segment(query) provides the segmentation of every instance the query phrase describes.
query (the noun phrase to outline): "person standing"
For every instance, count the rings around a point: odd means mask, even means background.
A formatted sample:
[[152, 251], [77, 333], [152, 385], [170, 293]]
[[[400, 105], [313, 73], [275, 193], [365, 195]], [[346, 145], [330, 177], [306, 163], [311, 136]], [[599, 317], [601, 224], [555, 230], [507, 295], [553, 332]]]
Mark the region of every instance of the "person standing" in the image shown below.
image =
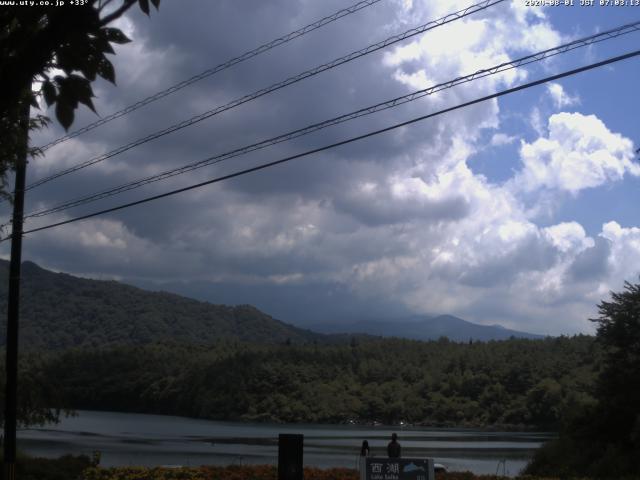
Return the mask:
[[391, 443], [390, 441], [387, 447], [388, 458], [400, 458], [401, 456], [401, 447], [398, 441], [397, 440], [397, 435], [398, 434], [394, 433], [391, 436]]
[[365, 471], [366, 467], [366, 458], [370, 456], [370, 448], [367, 440], [363, 440], [359, 456], [357, 462], [357, 468], [359, 472]]
[[369, 457], [370, 455], [370, 448], [367, 440], [363, 440], [360, 453], [360, 457]]

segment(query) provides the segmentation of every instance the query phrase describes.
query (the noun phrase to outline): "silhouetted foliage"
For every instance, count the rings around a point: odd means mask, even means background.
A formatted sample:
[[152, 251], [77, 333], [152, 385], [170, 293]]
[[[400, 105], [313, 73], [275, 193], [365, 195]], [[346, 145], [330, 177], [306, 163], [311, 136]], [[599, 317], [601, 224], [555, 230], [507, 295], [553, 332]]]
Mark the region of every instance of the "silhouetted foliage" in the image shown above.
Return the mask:
[[526, 472], [536, 475], [559, 475], [572, 476], [583, 475], [614, 478], [637, 475], [640, 470], [640, 368], [640, 285], [625, 282], [624, 292], [611, 294], [611, 301], [602, 301], [598, 306], [600, 316], [592, 321], [598, 323], [597, 342], [602, 352], [602, 364], [595, 384], [594, 395], [596, 402], [585, 405], [568, 417], [565, 426], [557, 440], [550, 442], [537, 452]]
[[[18, 365], [18, 392], [17, 419], [20, 426], [40, 425], [57, 421], [62, 410], [63, 398], [62, 393], [51, 379], [46, 377], [44, 357], [35, 352], [29, 352], [21, 356]], [[0, 352], [0, 385], [5, 385], [5, 372], [4, 363], [6, 355], [3, 348]], [[4, 423], [4, 397], [5, 391], [3, 387], [0, 391], [0, 424]]]
[[620, 293], [612, 293], [612, 300], [608, 302], [604, 301], [598, 306], [600, 316], [593, 321], [598, 322], [597, 338], [603, 347], [604, 357], [603, 369], [598, 378], [596, 394], [603, 416], [604, 430], [600, 433], [610, 440], [618, 443], [626, 449], [637, 447], [636, 452], [640, 451], [640, 284], [633, 285], [625, 281], [624, 291]]

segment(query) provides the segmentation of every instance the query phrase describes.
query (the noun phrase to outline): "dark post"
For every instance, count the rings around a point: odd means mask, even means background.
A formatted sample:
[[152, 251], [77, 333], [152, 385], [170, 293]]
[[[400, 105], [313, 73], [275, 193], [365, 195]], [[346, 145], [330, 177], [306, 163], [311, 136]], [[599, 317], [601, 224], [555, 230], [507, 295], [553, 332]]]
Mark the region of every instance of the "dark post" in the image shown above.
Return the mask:
[[22, 241], [24, 206], [24, 194], [28, 143], [29, 103], [26, 95], [25, 95], [20, 122], [20, 127], [24, 136], [23, 143], [17, 157], [15, 168], [15, 182], [12, 226], [7, 317], [6, 360], [5, 408], [4, 417], [4, 456], [6, 480], [15, 480], [16, 442], [17, 412], [17, 376], [19, 305]]
[[278, 466], [278, 480], [303, 480], [303, 434], [279, 434]]

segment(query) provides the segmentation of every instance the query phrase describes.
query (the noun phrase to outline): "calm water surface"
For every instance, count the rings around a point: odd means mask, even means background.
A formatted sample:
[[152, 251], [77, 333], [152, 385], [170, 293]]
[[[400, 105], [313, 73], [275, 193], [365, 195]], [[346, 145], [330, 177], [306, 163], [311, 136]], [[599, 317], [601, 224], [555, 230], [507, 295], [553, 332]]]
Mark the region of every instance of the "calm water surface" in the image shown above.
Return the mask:
[[331, 425], [283, 425], [218, 422], [180, 417], [88, 411], [79, 411], [77, 416], [66, 418], [56, 425], [20, 430], [18, 434], [18, 448], [33, 455], [53, 457], [68, 453], [89, 455], [96, 450], [102, 452], [102, 466], [143, 465], [150, 466], [169, 465], [236, 464], [277, 464], [277, 439], [279, 433], [304, 433], [304, 463], [309, 466], [328, 467], [338, 466], [355, 468], [360, 445], [364, 439], [368, 440], [374, 456], [386, 456], [386, 445], [392, 432], [397, 432], [404, 457], [431, 457], [451, 470], [467, 470], [480, 474], [501, 472], [513, 476], [523, 468], [535, 449], [551, 436], [547, 433], [489, 432], [453, 429], [429, 429], [417, 427], [374, 427]]

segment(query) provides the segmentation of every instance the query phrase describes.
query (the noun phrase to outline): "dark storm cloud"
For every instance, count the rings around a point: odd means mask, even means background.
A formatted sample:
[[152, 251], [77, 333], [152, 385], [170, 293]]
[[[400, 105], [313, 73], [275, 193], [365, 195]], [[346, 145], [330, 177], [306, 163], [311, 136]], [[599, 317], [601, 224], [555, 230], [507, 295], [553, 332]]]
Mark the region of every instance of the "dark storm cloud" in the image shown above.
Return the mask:
[[[389, 77], [380, 75], [379, 53], [376, 60], [362, 59], [335, 71], [327, 72], [305, 82], [207, 120], [195, 126], [137, 148], [107, 162], [122, 162], [132, 166], [131, 171], [120, 172], [124, 180], [139, 171], [143, 173], [142, 165], [168, 166], [196, 160], [281, 133], [394, 96], [402, 90]], [[172, 2], [150, 21], [140, 15], [132, 16], [136, 20], [133, 36], [138, 36], [143, 55], [148, 54], [157, 62], [165, 51], [168, 57], [177, 59], [162, 65], [162, 80], [166, 83], [179, 78], [183, 72], [196, 73], [204, 66], [199, 64], [205, 56], [197, 50], [207, 48], [212, 58], [229, 58], [255, 45], [255, 39], [237, 35], [238, 31], [255, 31], [254, 27], [261, 26], [261, 33], [268, 39], [291, 28], [291, 8], [278, 9], [278, 5], [270, 5], [266, 12], [262, 2], [257, 3], [260, 15], [247, 15], [246, 5], [231, 7], [223, 2], [200, 4], [187, 9]], [[263, 86], [321, 62], [334, 58], [339, 53], [327, 52], [327, 44], [342, 54], [352, 50], [354, 30], [343, 25], [331, 43], [326, 41], [326, 36], [299, 40], [301, 45], [287, 46], [289, 52], [269, 54], [187, 88], [183, 94], [173, 95], [83, 137], [85, 142], [95, 137], [109, 150], [115, 146], [139, 138], [175, 122], [217, 106]], [[130, 54], [124, 46], [115, 60], [122, 77], [119, 89], [101, 86], [102, 97], [97, 100], [99, 111], [107, 113], [113, 109], [148, 94], [149, 88], [145, 83], [150, 78], [157, 83], [154, 73], [142, 77], [135, 83], [128, 81], [127, 73], [136, 72], [136, 66], [126, 63]], [[330, 142], [389, 124], [388, 117], [382, 122], [379, 117], [363, 126], [348, 124], [317, 134], [313, 142], [303, 139], [296, 140], [294, 144], [298, 149]], [[350, 156], [358, 148], [363, 156], [375, 152], [379, 157], [381, 148], [406, 148], [408, 144], [397, 145], [388, 137], [352, 147], [344, 153]], [[82, 172], [91, 179], [81, 184], [99, 189], [106, 184], [117, 184], [117, 172], [92, 176], [91, 172]], [[307, 183], [298, 178], [298, 182], [286, 182], [307, 192]], [[212, 19], [225, 18], [212, 29]], [[359, 39], [365, 29], [356, 24]], [[314, 13], [305, 8], [305, 15], [312, 19]], [[326, 12], [332, 11], [332, 5], [322, 5]], [[325, 182], [327, 178], [321, 177], [314, 182]], [[83, 112], [79, 123], [89, 115]], [[228, 40], [240, 37], [237, 43]], [[159, 69], [158, 64], [151, 64], [152, 68]], [[73, 192], [65, 187], [65, 194]]]
[[459, 277], [459, 281], [463, 284], [477, 287], [498, 286], [505, 286], [513, 283], [516, 277], [524, 272], [543, 272], [554, 266], [560, 258], [557, 249], [537, 233], [531, 232], [526, 236], [510, 245], [498, 247], [479, 261], [476, 265], [466, 267]]
[[146, 280], [138, 281], [133, 279], [132, 283], [143, 288], [154, 290], [164, 290], [190, 296], [201, 300], [219, 303], [241, 304], [251, 299], [252, 304], [278, 319], [289, 322], [306, 326], [324, 322], [334, 324], [342, 322], [351, 323], [356, 320], [365, 320], [373, 318], [396, 318], [407, 316], [410, 312], [406, 307], [388, 299], [372, 296], [362, 296], [351, 291], [344, 284], [323, 282], [287, 286], [270, 284], [222, 283], [195, 281], [187, 284], [176, 282], [160, 284]]
[[366, 225], [374, 226], [379, 225], [387, 225], [412, 221], [416, 219], [434, 221], [451, 221], [465, 217], [469, 212], [469, 206], [462, 196], [436, 200], [419, 202], [414, 199], [401, 200], [399, 201], [390, 196], [388, 192], [373, 191], [368, 195], [346, 195], [338, 196], [334, 202], [336, 209], [357, 218]]

